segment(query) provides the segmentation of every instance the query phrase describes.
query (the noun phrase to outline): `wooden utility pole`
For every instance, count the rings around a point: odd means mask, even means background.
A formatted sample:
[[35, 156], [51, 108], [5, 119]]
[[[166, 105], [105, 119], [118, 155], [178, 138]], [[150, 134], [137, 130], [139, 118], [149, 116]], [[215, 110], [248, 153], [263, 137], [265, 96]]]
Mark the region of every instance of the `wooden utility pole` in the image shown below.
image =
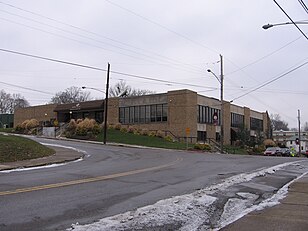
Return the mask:
[[298, 133], [299, 131], [298, 135], [299, 139], [298, 140], [299, 150], [298, 155], [300, 158], [301, 154], [301, 130], [300, 125], [301, 127], [300, 122], [300, 111], [298, 108]]
[[221, 90], [220, 94], [221, 92], [221, 99], [220, 97], [221, 103], [221, 136], [220, 145], [221, 153], [223, 153], [224, 137], [224, 111], [223, 94], [223, 77], [224, 79], [223, 72], [223, 58], [221, 54], [220, 55], [221, 72], [220, 78]]
[[108, 109], [108, 98], [109, 82], [110, 69], [110, 65], [108, 62], [107, 75], [106, 90], [106, 94], [104, 104], [104, 114], [105, 112], [104, 119], [104, 132], [103, 143], [106, 144], [107, 134], [107, 123], [108, 119], [107, 121]]

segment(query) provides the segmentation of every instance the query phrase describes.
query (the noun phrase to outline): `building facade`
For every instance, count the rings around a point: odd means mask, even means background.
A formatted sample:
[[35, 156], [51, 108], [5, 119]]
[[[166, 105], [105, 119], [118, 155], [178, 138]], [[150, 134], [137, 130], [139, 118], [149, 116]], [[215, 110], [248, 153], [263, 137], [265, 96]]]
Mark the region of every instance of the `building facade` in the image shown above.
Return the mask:
[[[271, 123], [267, 112], [258, 112], [246, 107], [241, 107], [227, 102], [223, 102], [224, 112], [224, 118], [221, 118], [221, 104], [219, 100], [200, 95], [193, 91], [187, 90], [178, 90], [165, 93], [131, 97], [115, 98], [109, 98], [108, 103], [108, 111], [107, 120], [109, 124], [115, 124], [120, 123], [124, 126], [134, 126], [138, 128], [152, 130], [160, 130], [178, 139], [184, 139], [188, 138], [192, 142], [213, 140], [218, 141], [220, 140], [221, 121], [223, 120], [224, 124], [224, 144], [231, 144], [237, 140], [237, 135], [240, 130], [244, 128], [249, 130], [251, 137], [259, 136], [263, 138], [269, 138], [271, 135]], [[104, 121], [104, 100], [99, 101], [93, 101], [71, 104], [57, 105], [53, 106], [54, 118], [47, 118], [56, 120], [60, 123], [68, 122], [72, 118], [77, 119], [86, 117], [95, 119], [99, 122]], [[18, 111], [15, 115], [17, 121], [21, 121], [20, 114], [31, 114]], [[31, 110], [27, 108], [23, 110]]]
[[296, 140], [300, 138], [301, 142], [301, 152], [305, 152], [308, 148], [308, 132], [306, 131], [301, 132], [299, 138], [299, 132], [297, 131], [286, 131], [280, 130], [278, 131], [273, 131], [273, 139], [277, 145], [281, 147], [284, 146], [290, 148], [294, 148], [298, 153], [299, 149], [299, 144], [296, 143]]

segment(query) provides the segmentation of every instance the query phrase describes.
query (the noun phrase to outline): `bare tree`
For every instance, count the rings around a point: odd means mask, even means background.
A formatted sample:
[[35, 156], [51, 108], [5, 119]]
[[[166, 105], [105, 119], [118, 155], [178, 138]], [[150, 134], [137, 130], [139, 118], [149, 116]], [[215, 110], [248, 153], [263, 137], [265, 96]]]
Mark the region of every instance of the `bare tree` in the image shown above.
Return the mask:
[[87, 101], [91, 99], [90, 94], [91, 93], [87, 91], [83, 91], [81, 88], [73, 86], [71, 87], [64, 90], [66, 91], [56, 93], [56, 95], [51, 99], [51, 103], [61, 104], [70, 103], [82, 102]]
[[305, 122], [303, 127], [302, 130], [304, 131], [308, 131], [308, 122]]
[[138, 96], [150, 94], [154, 94], [155, 93], [154, 91], [139, 89], [135, 89], [128, 85], [127, 85], [125, 81], [121, 80], [109, 89], [109, 95], [112, 97], [121, 97], [134, 96]]
[[0, 113], [14, 113], [15, 109], [18, 108], [22, 108], [27, 107], [30, 105], [28, 101], [22, 96], [20, 94], [16, 94], [10, 95], [12, 94], [7, 93], [3, 90], [1, 90], [0, 93]]
[[279, 114], [271, 114], [270, 117], [273, 128], [273, 130], [280, 130], [289, 131], [288, 124], [288, 123], [282, 120]]

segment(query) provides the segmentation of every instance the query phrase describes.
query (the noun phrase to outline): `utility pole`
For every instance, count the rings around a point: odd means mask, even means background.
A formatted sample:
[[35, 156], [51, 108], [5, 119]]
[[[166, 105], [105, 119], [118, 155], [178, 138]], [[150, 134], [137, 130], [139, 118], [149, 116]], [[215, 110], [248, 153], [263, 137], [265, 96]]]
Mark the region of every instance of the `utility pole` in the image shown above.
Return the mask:
[[223, 153], [224, 137], [224, 111], [223, 94], [223, 77], [224, 79], [223, 72], [223, 58], [221, 54], [220, 55], [220, 60], [221, 68], [220, 81], [221, 87], [220, 91], [221, 90], [220, 94], [221, 98], [220, 101], [221, 99], [221, 135], [220, 140], [221, 138], [220, 143], [221, 141], [220, 145], [221, 153]]
[[299, 150], [298, 155], [300, 158], [301, 154], [301, 136], [300, 121], [300, 111], [298, 108], [298, 127], [299, 137], [298, 142], [299, 140], [298, 145], [299, 143]]
[[104, 104], [104, 113], [105, 111], [104, 120], [104, 133], [103, 142], [106, 146], [107, 127], [107, 123], [108, 107], [108, 98], [109, 82], [110, 69], [110, 65], [108, 62], [107, 74], [106, 91], [105, 101]]

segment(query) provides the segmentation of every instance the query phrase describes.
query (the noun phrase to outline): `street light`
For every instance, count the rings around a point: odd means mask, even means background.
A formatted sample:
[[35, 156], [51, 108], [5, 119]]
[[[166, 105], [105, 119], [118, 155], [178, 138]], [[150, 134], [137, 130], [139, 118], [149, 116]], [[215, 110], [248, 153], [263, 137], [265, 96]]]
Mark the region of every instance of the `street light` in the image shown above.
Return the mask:
[[263, 25], [262, 28], [265, 29], [265, 30], [275, 26], [287, 25], [294, 24], [308, 24], [308, 21], [298, 21], [296, 22], [287, 22], [283, 23], [269, 24]]
[[221, 87], [220, 92], [221, 110], [221, 130], [220, 145], [220, 149], [221, 153], [223, 153], [224, 135], [224, 113], [223, 96], [223, 58], [221, 54], [220, 57], [221, 71], [220, 78], [213, 72], [209, 69], [207, 71], [213, 74], [220, 84]]
[[103, 142], [106, 146], [107, 128], [107, 115], [108, 105], [107, 107], [108, 101], [108, 96], [109, 80], [109, 73], [110, 65], [108, 62], [107, 82], [106, 86], [107, 92], [104, 91], [97, 88], [83, 86], [80, 88], [85, 89], [90, 89], [98, 91], [103, 93], [107, 96], [105, 96], [104, 107], [104, 133]]
[[97, 88], [89, 87], [83, 86], [80, 88], [85, 89], [90, 89], [95, 90], [101, 92], [105, 94], [106, 92]]

